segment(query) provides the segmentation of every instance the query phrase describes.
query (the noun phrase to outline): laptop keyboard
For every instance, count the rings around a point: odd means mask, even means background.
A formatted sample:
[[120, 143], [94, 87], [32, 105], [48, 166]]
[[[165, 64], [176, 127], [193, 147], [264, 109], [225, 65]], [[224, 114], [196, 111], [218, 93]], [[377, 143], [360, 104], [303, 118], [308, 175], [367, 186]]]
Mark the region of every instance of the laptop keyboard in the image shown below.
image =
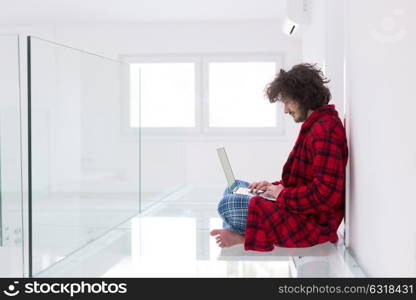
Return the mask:
[[268, 195], [262, 195], [263, 191], [259, 192], [260, 191], [254, 192], [250, 192], [250, 189], [242, 187], [239, 187], [238, 189], [234, 191], [234, 193], [239, 194], [250, 196], [253, 196], [260, 195], [264, 198], [268, 200], [275, 201], [277, 200], [273, 197]]
[[259, 193], [250, 192], [250, 189], [248, 188], [240, 187], [234, 192], [236, 193], [246, 195], [253, 196], [251, 195], [256, 195]]

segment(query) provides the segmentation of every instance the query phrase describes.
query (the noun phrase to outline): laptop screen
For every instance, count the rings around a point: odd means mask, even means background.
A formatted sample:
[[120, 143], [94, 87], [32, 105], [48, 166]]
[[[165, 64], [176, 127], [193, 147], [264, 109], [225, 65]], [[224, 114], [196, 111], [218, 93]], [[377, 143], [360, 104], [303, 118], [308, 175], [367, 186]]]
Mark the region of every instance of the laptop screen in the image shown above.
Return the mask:
[[220, 161], [226, 177], [228, 184], [229, 188], [232, 190], [236, 187], [237, 183], [236, 183], [234, 175], [229, 161], [226, 153], [225, 148], [221, 147], [223, 148], [218, 148], [217, 151]]

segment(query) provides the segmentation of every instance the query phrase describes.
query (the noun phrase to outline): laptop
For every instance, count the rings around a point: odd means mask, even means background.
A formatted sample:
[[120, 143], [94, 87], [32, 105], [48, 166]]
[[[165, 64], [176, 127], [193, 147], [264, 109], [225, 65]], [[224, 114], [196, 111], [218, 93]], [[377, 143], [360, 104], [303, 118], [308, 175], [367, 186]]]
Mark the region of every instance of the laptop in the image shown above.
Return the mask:
[[237, 194], [251, 196], [262, 195], [260, 196], [264, 198], [272, 201], [276, 201], [277, 200], [273, 197], [268, 195], [263, 195], [264, 191], [260, 190], [254, 190], [250, 191], [250, 189], [246, 187], [240, 187], [238, 186], [236, 181], [227, 155], [224, 147], [222, 147], [217, 149], [218, 156], [224, 172], [228, 183], [228, 187], [229, 187], [233, 194]]

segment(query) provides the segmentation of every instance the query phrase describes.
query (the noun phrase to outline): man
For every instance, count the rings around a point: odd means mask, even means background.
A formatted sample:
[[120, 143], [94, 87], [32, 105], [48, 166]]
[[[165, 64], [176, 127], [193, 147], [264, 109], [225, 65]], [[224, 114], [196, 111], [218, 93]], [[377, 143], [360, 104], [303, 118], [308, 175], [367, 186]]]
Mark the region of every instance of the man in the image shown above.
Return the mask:
[[334, 243], [338, 240], [337, 229], [344, 216], [345, 172], [348, 156], [348, 150], [345, 131], [334, 105], [327, 105], [332, 96], [325, 84], [329, 82], [315, 65], [299, 64], [288, 71], [280, 70], [276, 77], [268, 86], [266, 92], [270, 103], [278, 101], [284, 103], [284, 112], [290, 114], [296, 122], [303, 123], [296, 142], [283, 168], [282, 180], [274, 182], [263, 181], [251, 183], [238, 181], [239, 185], [261, 190], [274, 197], [276, 201], [266, 200], [259, 195], [252, 197], [234, 194], [227, 188], [217, 210], [224, 221], [224, 228], [212, 230], [211, 235], [216, 237], [219, 247], [228, 247], [243, 243], [245, 250], [270, 251], [276, 246], [285, 247], [308, 247], [329, 241]]

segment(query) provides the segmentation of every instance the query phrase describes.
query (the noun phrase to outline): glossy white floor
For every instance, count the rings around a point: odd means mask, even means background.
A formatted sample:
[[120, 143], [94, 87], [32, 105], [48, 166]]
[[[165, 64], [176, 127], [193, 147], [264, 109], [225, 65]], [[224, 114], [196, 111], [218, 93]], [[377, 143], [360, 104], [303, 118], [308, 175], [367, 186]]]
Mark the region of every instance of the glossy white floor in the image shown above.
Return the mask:
[[263, 253], [243, 250], [242, 245], [220, 250], [209, 233], [211, 229], [221, 227], [222, 223], [217, 214], [217, 203], [222, 193], [222, 187], [198, 188], [187, 187], [172, 194], [140, 215], [133, 218], [59, 263], [38, 275], [46, 277], [75, 276], [130, 277], [325, 277], [351, 277], [364, 275], [341, 243], [334, 245], [329, 243], [306, 249], [296, 249], [276, 248], [273, 252]]

